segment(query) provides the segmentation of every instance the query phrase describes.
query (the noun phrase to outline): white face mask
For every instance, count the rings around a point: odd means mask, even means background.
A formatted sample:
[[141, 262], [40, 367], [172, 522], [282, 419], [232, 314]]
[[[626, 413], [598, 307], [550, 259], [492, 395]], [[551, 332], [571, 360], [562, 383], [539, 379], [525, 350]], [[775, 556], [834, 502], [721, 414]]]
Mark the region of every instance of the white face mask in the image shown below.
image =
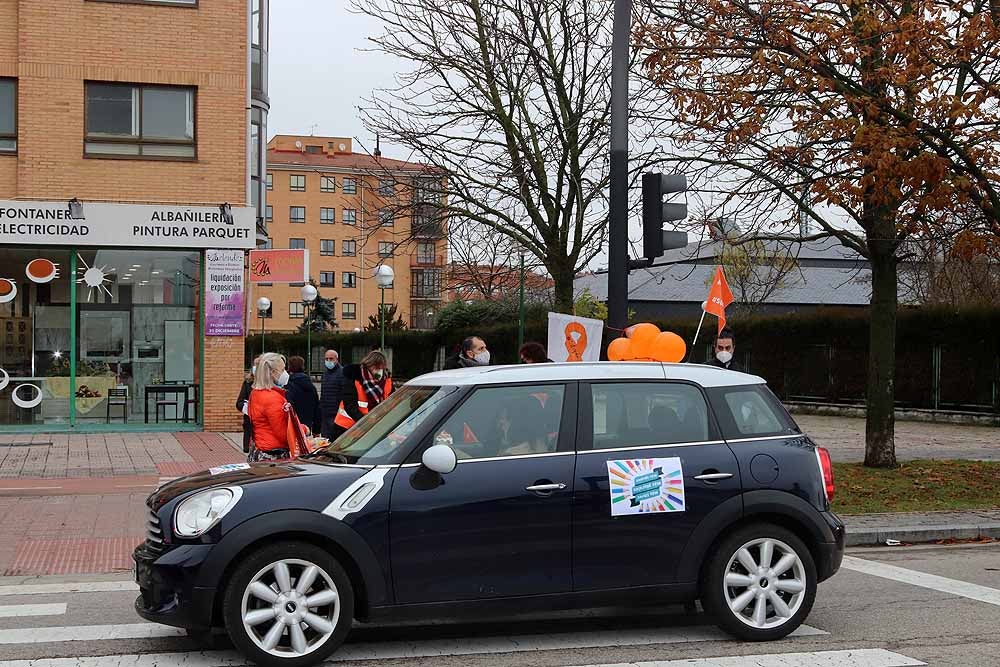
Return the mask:
[[381, 380], [384, 374], [384, 370], [381, 369], [372, 371], [372, 375], [374, 379], [379, 380]]
[[478, 364], [483, 365], [489, 365], [491, 357], [489, 350], [483, 350], [475, 355], [475, 360]]
[[275, 380], [275, 384], [280, 387], [284, 387], [288, 383], [289, 379], [289, 375], [287, 370], [283, 370], [279, 377]]
[[732, 359], [732, 353], [728, 351], [720, 351], [716, 353], [716, 357], [720, 362], [724, 364], [729, 363]]

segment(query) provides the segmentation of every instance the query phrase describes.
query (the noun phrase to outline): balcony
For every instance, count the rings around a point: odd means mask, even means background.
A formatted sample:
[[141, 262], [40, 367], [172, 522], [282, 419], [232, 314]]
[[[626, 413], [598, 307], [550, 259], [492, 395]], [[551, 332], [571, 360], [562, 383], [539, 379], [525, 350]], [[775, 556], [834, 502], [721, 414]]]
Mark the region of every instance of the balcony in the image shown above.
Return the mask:
[[425, 255], [418, 253], [410, 255], [410, 267], [443, 267], [445, 263], [445, 259], [444, 255]]
[[443, 292], [440, 286], [432, 286], [411, 284], [411, 300], [432, 301], [440, 301], [443, 297]]

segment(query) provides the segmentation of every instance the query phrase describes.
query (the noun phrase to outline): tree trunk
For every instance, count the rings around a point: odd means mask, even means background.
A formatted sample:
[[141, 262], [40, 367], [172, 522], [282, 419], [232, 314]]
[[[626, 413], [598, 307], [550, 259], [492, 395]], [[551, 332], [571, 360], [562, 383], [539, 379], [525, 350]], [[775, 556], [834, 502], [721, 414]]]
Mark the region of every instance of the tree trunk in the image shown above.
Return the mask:
[[575, 276], [572, 268], [567, 268], [556, 266], [553, 263], [549, 265], [554, 282], [554, 310], [561, 313], [572, 314], [574, 305], [574, 280]]
[[872, 293], [870, 311], [870, 332], [867, 383], [867, 410], [865, 466], [882, 468], [895, 467], [897, 463], [894, 444], [894, 402], [895, 348], [897, 313], [897, 264], [893, 251], [878, 247], [885, 242], [869, 242], [872, 277]]

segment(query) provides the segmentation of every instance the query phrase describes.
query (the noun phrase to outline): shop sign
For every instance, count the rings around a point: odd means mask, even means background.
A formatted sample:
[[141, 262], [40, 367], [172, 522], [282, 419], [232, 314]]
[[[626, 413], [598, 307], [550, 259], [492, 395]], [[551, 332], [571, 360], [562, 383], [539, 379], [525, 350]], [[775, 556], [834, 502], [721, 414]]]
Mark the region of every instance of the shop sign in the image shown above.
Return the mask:
[[271, 250], [251, 250], [249, 263], [250, 269], [249, 274], [251, 283], [272, 282], [307, 282], [309, 278], [309, 272], [308, 249], [273, 249]]
[[245, 253], [242, 249], [228, 250], [213, 250], [206, 250], [205, 257], [206, 294], [205, 331], [206, 336], [243, 336], [245, 332], [244, 325], [244, 261]]
[[106, 247], [236, 248], [249, 249], [256, 245], [256, 210], [250, 207], [233, 207], [230, 215], [224, 214], [220, 207], [190, 207], [179, 205], [143, 205], [82, 202], [82, 218], [71, 217], [69, 202], [33, 202], [0, 200], [0, 244], [63, 245]]

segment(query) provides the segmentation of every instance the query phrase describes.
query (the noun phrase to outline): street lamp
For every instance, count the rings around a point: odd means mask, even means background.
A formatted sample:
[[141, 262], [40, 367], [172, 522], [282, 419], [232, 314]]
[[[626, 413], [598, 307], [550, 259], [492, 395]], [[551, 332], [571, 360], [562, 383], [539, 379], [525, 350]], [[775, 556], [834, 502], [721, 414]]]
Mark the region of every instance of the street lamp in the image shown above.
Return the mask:
[[271, 300], [265, 296], [261, 296], [256, 300], [256, 304], [261, 322], [261, 354], [264, 354], [265, 350], [264, 345], [264, 320], [267, 312], [271, 307]]
[[380, 316], [381, 328], [381, 343], [380, 348], [384, 353], [385, 347], [385, 310], [384, 293], [385, 289], [392, 286], [394, 281], [394, 272], [392, 268], [385, 264], [381, 264], [375, 269], [374, 276], [375, 280], [381, 291]]
[[307, 283], [300, 289], [300, 294], [305, 310], [305, 322], [307, 330], [307, 374], [311, 374], [312, 370], [311, 359], [311, 319], [312, 311], [311, 307], [315, 301], [318, 295], [318, 290], [312, 285]]

